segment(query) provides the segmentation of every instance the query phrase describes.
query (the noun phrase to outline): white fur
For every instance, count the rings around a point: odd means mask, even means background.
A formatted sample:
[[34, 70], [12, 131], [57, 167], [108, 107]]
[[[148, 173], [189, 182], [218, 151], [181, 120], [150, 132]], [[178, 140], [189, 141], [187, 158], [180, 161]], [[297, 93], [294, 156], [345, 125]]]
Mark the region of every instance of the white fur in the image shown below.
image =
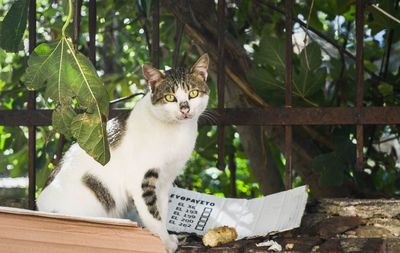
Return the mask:
[[[162, 105], [152, 105], [150, 92], [138, 102], [128, 118], [125, 134], [117, 147], [111, 150], [111, 158], [108, 164], [102, 166], [89, 156], [76, 144], [72, 145], [62, 161], [61, 169], [51, 184], [44, 189], [37, 200], [38, 209], [42, 211], [63, 213], [73, 215], [107, 217], [122, 217], [125, 213], [130, 196], [134, 199], [135, 205], [144, 224], [148, 229], [159, 236], [169, 252], [174, 252], [177, 247], [177, 240], [168, 234], [165, 223], [167, 215], [168, 201], [168, 194], [173, 181], [180, 172], [193, 151], [197, 134], [197, 119], [207, 106], [208, 96], [199, 97], [189, 100], [190, 108], [190, 119], [182, 119], [178, 104], [182, 101], [187, 101], [188, 96], [183, 90], [179, 89], [176, 94], [179, 103], [169, 103]], [[162, 222], [156, 219], [149, 213], [142, 196], [141, 184], [145, 173], [152, 168], [160, 168], [160, 173], [156, 187], [157, 205], [161, 215]], [[81, 183], [81, 177], [87, 172], [100, 179], [104, 185], [108, 188], [116, 203], [116, 208], [108, 214], [91, 191]]]

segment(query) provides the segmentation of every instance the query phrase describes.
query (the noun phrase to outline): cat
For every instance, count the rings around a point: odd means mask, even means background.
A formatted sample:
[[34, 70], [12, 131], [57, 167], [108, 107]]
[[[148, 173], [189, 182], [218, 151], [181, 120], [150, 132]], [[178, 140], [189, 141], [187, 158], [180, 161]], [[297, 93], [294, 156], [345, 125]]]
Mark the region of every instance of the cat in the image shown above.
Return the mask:
[[38, 197], [37, 204], [38, 210], [42, 211], [84, 216], [107, 217], [124, 217], [129, 206], [133, 201], [142, 222], [153, 233], [159, 235], [168, 252], [175, 252], [178, 246], [176, 236], [167, 234], [166, 223], [168, 207], [168, 193], [176, 176], [180, 173], [185, 163], [189, 158], [194, 148], [197, 135], [197, 120], [207, 107], [209, 96], [209, 89], [206, 83], [208, 72], [209, 59], [208, 55], [204, 53], [191, 68], [181, 68], [173, 69], [163, 72], [149, 65], [143, 65], [142, 69], [150, 91], [140, 100], [136, 104], [125, 122], [120, 119], [110, 120], [107, 125], [108, 137], [111, 149], [111, 158], [108, 164], [102, 166], [80, 148], [78, 144], [73, 144], [66, 153], [60, 164], [49, 178], [49, 182]]

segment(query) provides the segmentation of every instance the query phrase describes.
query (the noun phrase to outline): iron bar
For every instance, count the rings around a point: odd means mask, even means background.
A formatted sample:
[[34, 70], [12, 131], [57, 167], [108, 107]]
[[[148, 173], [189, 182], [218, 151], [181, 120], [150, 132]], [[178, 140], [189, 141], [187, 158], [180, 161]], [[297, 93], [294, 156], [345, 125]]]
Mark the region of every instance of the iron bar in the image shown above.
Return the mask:
[[[357, 0], [356, 3], [356, 108], [363, 108], [364, 86], [364, 61], [363, 63], [364, 55], [363, 47], [364, 25], [364, 0]], [[359, 123], [356, 126], [356, 137], [357, 141], [356, 154], [356, 169], [360, 171], [363, 169], [364, 165], [363, 149], [364, 145], [364, 126]]]
[[77, 0], [75, 1], [74, 2], [74, 8], [73, 29], [72, 40], [75, 50], [79, 49], [78, 48], [80, 31], [81, 15], [82, 0]]
[[[29, 209], [34, 210], [36, 209], [35, 197], [36, 187], [36, 126], [30, 125], [28, 128], [28, 176], [29, 180], [28, 193], [28, 203]], [[31, 0], [29, 3], [29, 23], [28, 27], [29, 31], [29, 53], [32, 53], [36, 45], [36, 0]], [[31, 111], [36, 109], [36, 92], [30, 91], [28, 94], [28, 102], [27, 109]]]
[[229, 162], [230, 180], [231, 197], [236, 199], [237, 195], [237, 191], [236, 178], [236, 173], [237, 167], [235, 159], [235, 153], [233, 150], [229, 155]]
[[[292, 108], [292, 76], [293, 70], [292, 57], [293, 51], [292, 38], [293, 22], [292, 24], [293, 8], [293, 0], [286, 0], [285, 3], [286, 14], [285, 25], [286, 32], [285, 33], [285, 45], [286, 49], [285, 62], [286, 66], [285, 77], [285, 108]], [[286, 164], [285, 162], [286, 188], [288, 189], [292, 189], [292, 152], [293, 134], [293, 130], [291, 125], [285, 125], [285, 154]]]
[[154, 67], [159, 68], [160, 66], [160, 56], [159, 58], [160, 50], [160, 38], [159, 34], [160, 12], [159, 14], [160, 10], [159, 0], [155, 0], [153, 1], [152, 12], [152, 31], [151, 52], [151, 57], [152, 63]]
[[[271, 126], [294, 125], [298, 126], [305, 125], [353, 125], [357, 124], [368, 125], [379, 125], [400, 124], [400, 116], [398, 107], [367, 107], [357, 108], [353, 107], [349, 108], [343, 107], [313, 108], [274, 108], [225, 108], [223, 114], [219, 118], [219, 113], [217, 109], [208, 109], [209, 112], [218, 117], [216, 122], [210, 122], [205, 119], [200, 118], [201, 125], [216, 125], [220, 124], [227, 125], [267, 125]], [[51, 125], [51, 118], [52, 110], [48, 109], [41, 109], [39, 110], [0, 110], [0, 125], [9, 126], [46, 126]], [[117, 116], [129, 109], [110, 109], [110, 118]]]
[[89, 20], [88, 24], [89, 28], [89, 52], [88, 56], [91, 61], [95, 67], [96, 59], [96, 11], [96, 0], [89, 0], [89, 14], [88, 18]]
[[[218, 103], [218, 111], [220, 116], [223, 117], [224, 111], [224, 78], [224, 45], [225, 23], [225, 0], [218, 0], [218, 7], [217, 12], [218, 18], [217, 22], [218, 30], [218, 46], [217, 81]], [[224, 125], [220, 123], [217, 129], [217, 136], [218, 158], [217, 166], [220, 170], [224, 170], [225, 166], [225, 151], [224, 140], [225, 130]]]

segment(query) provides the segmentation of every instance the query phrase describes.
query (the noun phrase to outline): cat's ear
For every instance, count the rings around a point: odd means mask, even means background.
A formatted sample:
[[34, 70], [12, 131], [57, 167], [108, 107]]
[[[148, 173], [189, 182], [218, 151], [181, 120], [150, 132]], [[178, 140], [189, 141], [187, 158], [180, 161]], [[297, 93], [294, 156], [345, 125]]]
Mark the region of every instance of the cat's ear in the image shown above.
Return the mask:
[[209, 57], [207, 53], [205, 53], [198, 59], [191, 69], [191, 73], [199, 75], [197, 76], [204, 81], [208, 80], [207, 79], [208, 73], [209, 60]]
[[164, 75], [161, 71], [156, 68], [152, 67], [151, 65], [145, 64], [142, 67], [143, 74], [148, 84], [152, 90], [159, 84], [164, 76]]

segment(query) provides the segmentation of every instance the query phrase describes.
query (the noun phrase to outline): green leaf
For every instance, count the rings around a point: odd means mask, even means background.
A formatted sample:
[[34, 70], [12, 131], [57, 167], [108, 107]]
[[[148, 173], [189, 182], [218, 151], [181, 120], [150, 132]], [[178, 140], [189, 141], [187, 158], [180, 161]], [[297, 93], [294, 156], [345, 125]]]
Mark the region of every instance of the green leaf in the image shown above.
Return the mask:
[[73, 136], [77, 139], [78, 143], [81, 147], [83, 149], [100, 163], [104, 165], [109, 161], [110, 157], [110, 153], [108, 148], [106, 149], [108, 146], [108, 141], [104, 133], [106, 133], [106, 126], [103, 122], [106, 120], [100, 118], [95, 114], [84, 113], [76, 116], [73, 120], [71, 126], [71, 132]]
[[343, 183], [344, 177], [344, 169], [345, 165], [343, 161], [336, 153], [332, 152], [332, 153], [323, 154], [318, 156], [314, 158], [312, 162], [312, 166], [313, 170], [317, 172], [320, 176], [319, 182], [321, 186], [329, 187], [330, 186], [339, 186]]
[[284, 96], [285, 84], [280, 78], [272, 76], [271, 72], [266, 69], [262, 68], [252, 68], [247, 74], [247, 78], [252, 88], [266, 101], [267, 101], [273, 105], [282, 105], [284, 102]]
[[322, 59], [320, 46], [317, 43], [313, 42], [308, 45], [301, 51], [300, 56], [300, 64], [301, 68], [305, 70], [312, 71], [320, 67], [322, 63]]
[[[259, 47], [254, 55], [254, 60], [257, 65], [247, 73], [247, 78], [254, 89], [268, 102], [274, 104], [280, 104], [280, 101], [283, 101], [285, 89], [285, 72], [286, 68], [284, 42], [272, 37], [265, 35], [261, 40]], [[294, 59], [299, 59], [300, 63], [293, 75], [293, 85], [292, 94], [309, 105], [316, 106], [318, 105], [309, 99], [318, 92], [323, 90], [322, 88], [325, 83], [327, 73], [326, 68], [322, 67], [322, 59], [320, 47], [317, 43], [311, 43], [302, 51], [298, 58], [294, 55]]]
[[68, 139], [72, 137], [72, 133], [71, 132], [70, 127], [74, 118], [77, 114], [73, 109], [73, 108], [67, 105], [60, 105], [53, 111], [52, 118], [52, 123], [55, 128], [60, 132], [64, 134]]
[[327, 73], [325, 68], [321, 68], [322, 62], [321, 49], [317, 43], [312, 43], [305, 47], [302, 51], [299, 56], [300, 64], [299, 71], [295, 72], [293, 76], [293, 83], [294, 95], [298, 96], [309, 104], [314, 105], [316, 104], [308, 99], [312, 96], [317, 92], [322, 90], [322, 88], [325, 83]]
[[393, 90], [394, 92], [393, 86], [388, 84], [384, 82], [381, 82], [378, 87], [379, 92], [385, 97], [390, 96], [394, 95], [393, 94]]
[[[53, 123], [57, 130], [66, 135], [75, 137], [82, 148], [99, 162], [104, 165], [109, 161], [110, 155], [106, 132], [106, 121], [108, 116], [109, 104], [109, 99], [108, 94], [101, 80], [98, 76], [91, 62], [83, 55], [75, 51], [71, 42], [64, 37], [55, 43], [43, 44], [38, 46], [28, 60], [28, 67], [26, 71], [26, 84], [29, 89], [39, 89], [45, 86], [45, 97], [56, 101], [57, 107], [53, 116]], [[77, 105], [83, 114], [75, 114], [72, 108], [76, 108]], [[90, 129], [84, 130], [79, 128], [90, 126]], [[87, 137], [83, 135], [89, 133]], [[67, 130], [71, 127], [71, 131]], [[91, 120], [94, 122], [87, 122]]]
[[254, 62], [259, 65], [264, 65], [273, 67], [279, 74], [283, 74], [286, 68], [285, 61], [285, 45], [284, 41], [277, 39], [279, 38], [272, 37], [268, 35], [264, 35], [261, 39], [258, 52], [254, 56]]
[[26, 28], [27, 20], [28, 0], [18, 0], [14, 2], [14, 3], [3, 20], [1, 25], [0, 40], [0, 47], [10, 52], [15, 52], [17, 51]]

